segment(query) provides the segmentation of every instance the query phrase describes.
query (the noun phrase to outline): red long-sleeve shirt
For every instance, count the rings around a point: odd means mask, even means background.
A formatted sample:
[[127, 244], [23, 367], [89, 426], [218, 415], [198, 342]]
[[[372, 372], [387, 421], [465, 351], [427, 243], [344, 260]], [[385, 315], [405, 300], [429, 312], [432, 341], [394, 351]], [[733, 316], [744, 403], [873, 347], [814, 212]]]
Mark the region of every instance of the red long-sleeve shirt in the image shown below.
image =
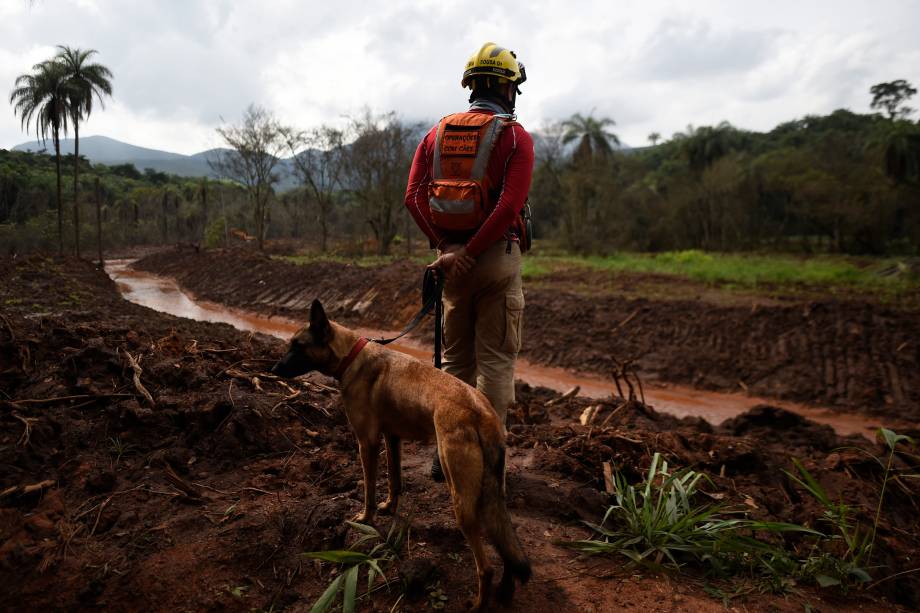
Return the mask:
[[[503, 129], [491, 154], [486, 171], [491, 185], [501, 188], [500, 195], [494, 208], [480, 227], [465, 244], [468, 254], [474, 258], [498, 240], [502, 239], [516, 221], [524, 206], [530, 187], [534, 161], [533, 139], [520, 125], [513, 124]], [[455, 237], [449, 233], [434, 226], [428, 215], [428, 189], [432, 176], [433, 160], [438, 126], [436, 124], [421, 141], [416, 151], [410, 171], [405, 198], [405, 205], [420, 228], [436, 246], [444, 241], [451, 242]], [[477, 110], [472, 112], [492, 113]]]

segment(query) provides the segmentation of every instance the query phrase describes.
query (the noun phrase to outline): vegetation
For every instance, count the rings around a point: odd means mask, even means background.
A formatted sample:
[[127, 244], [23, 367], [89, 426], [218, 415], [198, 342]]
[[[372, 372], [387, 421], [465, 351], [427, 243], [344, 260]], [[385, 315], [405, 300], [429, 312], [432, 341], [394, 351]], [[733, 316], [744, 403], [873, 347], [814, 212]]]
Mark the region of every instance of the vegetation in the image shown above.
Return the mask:
[[338, 191], [342, 188], [342, 182], [347, 159], [344, 143], [345, 135], [343, 131], [327, 126], [307, 132], [286, 131], [285, 138], [291, 154], [295, 174], [316, 204], [318, 221], [320, 230], [320, 252], [325, 254], [328, 248], [329, 226]]
[[112, 92], [111, 78], [112, 74], [108, 68], [100, 64], [90, 62], [90, 58], [98, 52], [93, 49], [83, 50], [66, 46], [58, 46], [59, 51], [53, 61], [64, 68], [67, 93], [69, 100], [69, 108], [74, 134], [74, 177], [73, 182], [74, 244], [76, 256], [80, 257], [80, 233], [79, 211], [80, 207], [79, 188], [79, 127], [81, 120], [88, 119], [92, 112], [94, 97], [102, 104], [104, 95], [111, 96]]
[[541, 252], [524, 259], [524, 277], [536, 279], [562, 269], [581, 268], [593, 270], [644, 273], [688, 278], [708, 285], [736, 287], [742, 289], [772, 288], [793, 291], [798, 287], [809, 286], [832, 294], [837, 289], [847, 291], [856, 290], [895, 294], [914, 289], [920, 284], [920, 271], [913, 271], [903, 260], [895, 258], [851, 258], [827, 255], [807, 257], [773, 254], [732, 254], [688, 250], [649, 254], [622, 252], [608, 256], [574, 256], [563, 254], [554, 255]]
[[[872, 106], [886, 113], [860, 114], [845, 110], [786, 122], [763, 134], [725, 124], [687, 128], [665, 141], [657, 131], [649, 134], [651, 146], [637, 149], [620, 148], [612, 119], [579, 114], [535, 133], [536, 163], [530, 192], [538, 242], [561, 244], [567, 252], [587, 256], [607, 256], [624, 252], [664, 253], [663, 263], [671, 252], [775, 252], [795, 254], [851, 254], [911, 256], [920, 253], [920, 129], [907, 104], [916, 90], [903, 79], [871, 87]], [[426, 244], [403, 204], [405, 183], [413, 152], [426, 126], [404, 121], [394, 113], [376, 114], [368, 111], [352, 119], [344, 130], [323, 125], [307, 132], [284, 126], [268, 111], [251, 105], [240, 123], [217, 129], [230, 149], [220, 150], [212, 167], [218, 175], [241, 188], [245, 203], [220, 201], [219, 215], [206, 187], [195, 197], [179, 194], [187, 179], [169, 178], [158, 194], [163, 211], [138, 210], [137, 224], [160, 223], [162, 242], [181, 238], [193, 243], [226, 244], [235, 229], [262, 247], [267, 239], [293, 238], [317, 251], [389, 254], [398, 245]], [[36, 74], [22, 76], [13, 97], [25, 126], [35, 122], [37, 134], [54, 139], [90, 112], [84, 98], [53, 89], [55, 72], [45, 63], [36, 66]], [[0, 192], [0, 224], [10, 223], [9, 210], [18, 210], [14, 224], [45, 228], [47, 204], [40, 204], [44, 190], [37, 177], [25, 177], [16, 190]], [[180, 201], [186, 215], [196, 217], [195, 232], [170, 230], [162, 222], [169, 207], [179, 216]], [[770, 275], [749, 277], [748, 262], [729, 277], [747, 285], [770, 281]], [[276, 193], [279, 178], [286, 173], [296, 176], [300, 187], [283, 194]], [[88, 165], [75, 155], [74, 198], [82, 187], [78, 176]], [[35, 248], [42, 241], [17, 240], [16, 249]], [[107, 242], [116, 244], [129, 234], [120, 227]], [[147, 177], [135, 169], [121, 168], [124, 177]], [[110, 91], [96, 78], [95, 98]], [[82, 223], [74, 219], [75, 244]], [[90, 52], [67, 50], [85, 60]], [[83, 99], [82, 112], [70, 109]], [[58, 87], [70, 87], [60, 75]]]
[[59, 52], [55, 57], [33, 66], [33, 73], [19, 76], [10, 97], [15, 113], [20, 116], [23, 126], [27, 128], [34, 118], [36, 134], [43, 143], [50, 136], [54, 145], [57, 181], [55, 208], [58, 214], [58, 252], [63, 253], [63, 210], [62, 206], [60, 138], [67, 135], [68, 123], [74, 128], [75, 141], [73, 195], [74, 233], [75, 255], [80, 256], [79, 189], [79, 123], [91, 115], [94, 96], [102, 103], [102, 95], [111, 95], [111, 72], [104, 65], [88, 62], [97, 51], [75, 49], [65, 46], [58, 46]]
[[[238, 184], [174, 176], [149, 170], [142, 172], [130, 165], [112, 166], [94, 165], [80, 157], [80, 183], [83, 190], [92, 189], [95, 178], [100, 180], [100, 223], [105, 243], [110, 247], [170, 243], [198, 243], [208, 225], [220, 221], [214, 246], [223, 246], [229, 238], [225, 230], [245, 227], [251, 217], [245, 191]], [[72, 249], [75, 233], [72, 228], [73, 220], [57, 220], [64, 230], [55, 232], [57, 160], [42, 154], [0, 150], [0, 244], [11, 253], [40, 249], [52, 249], [57, 242], [61, 248]], [[92, 231], [87, 220], [81, 220], [82, 232]], [[72, 191], [64, 187], [63, 198], [72, 199]], [[66, 156], [62, 161], [72, 165], [74, 156]]]
[[[792, 580], [806, 580], [824, 588], [834, 587], [845, 592], [854, 587], [868, 585], [872, 580], [872, 556], [888, 484], [910, 476], [892, 468], [899, 443], [915, 444], [911, 438], [880, 427], [878, 436], [888, 448], [887, 460], [871, 456], [883, 469], [882, 482], [872, 524], [867, 527], [856, 519], [856, 510], [842, 501], [834, 501], [805, 467], [793, 458], [796, 473], [784, 472], [825, 509], [818, 522], [832, 530], [828, 535], [812, 527], [785, 523], [756, 521], [745, 518], [743, 511], [732, 511], [720, 505], [697, 502], [701, 483], [711, 483], [705, 475], [687, 468], [671, 472], [659, 453], [655, 453], [644, 482], [631, 485], [619, 471], [613, 475], [613, 503], [608, 509], [600, 525], [588, 524], [598, 536], [565, 544], [586, 554], [613, 554], [625, 557], [634, 565], [659, 570], [682, 567], [688, 564], [699, 566], [718, 576], [744, 572], [760, 578], [772, 589], [785, 590]], [[798, 533], [805, 538], [792, 550], [774, 536], [783, 533]]]
[[551, 130], [538, 140], [537, 161], [531, 196], [538, 225], [538, 237], [559, 237], [569, 250], [585, 254], [602, 254], [622, 250], [655, 252], [673, 250], [739, 251], [762, 250], [809, 253], [916, 254], [920, 243], [920, 210], [912, 204], [920, 200], [920, 125], [910, 121], [899, 111], [893, 119], [838, 110], [830, 115], [787, 122], [766, 134], [744, 131], [725, 123], [712, 127], [691, 127], [658, 145], [638, 150], [616, 151], [612, 156], [588, 155], [582, 144], [568, 157]]
[[[359, 594], [358, 581], [362, 566], [366, 568], [367, 576], [367, 596], [377, 588], [377, 579], [382, 578], [388, 587], [389, 583], [385, 573], [400, 556], [409, 523], [398, 519], [392, 523], [385, 538], [372, 526], [349, 521], [345, 522], [363, 535], [347, 550], [333, 550], [305, 553], [306, 557], [342, 565], [344, 569], [330, 584], [311, 609], [311, 613], [324, 613], [332, 609], [341, 591], [343, 613], [354, 613]], [[366, 554], [359, 549], [367, 543], [375, 543]]]
[[55, 206], [57, 210], [58, 246], [59, 253], [63, 253], [63, 237], [60, 138], [67, 133], [69, 116], [71, 116], [70, 99], [65, 69], [58, 62], [46, 61], [33, 66], [33, 74], [23, 74], [17, 78], [10, 99], [16, 114], [20, 116], [23, 127], [27, 129], [34, 119], [35, 134], [44, 142], [51, 137], [55, 153], [55, 168], [57, 183]]
[[659, 453], [654, 453], [645, 483], [631, 485], [619, 471], [614, 476], [614, 502], [599, 525], [588, 525], [603, 538], [577, 541], [568, 545], [587, 554], [616, 553], [629, 559], [633, 564], [658, 569], [668, 565], [678, 568], [689, 560], [711, 566], [718, 572], [745, 567], [767, 567], [784, 554], [775, 546], [745, 534], [752, 531], [773, 533], [796, 532], [819, 535], [817, 531], [793, 524], [762, 522], [729, 516], [721, 507], [709, 503], [698, 504], [694, 501], [701, 480], [708, 479], [705, 475], [687, 468], [671, 473]]
[[287, 142], [284, 137], [288, 130], [280, 124], [273, 114], [261, 107], [251, 105], [245, 110], [241, 123], [217, 128], [218, 133], [230, 149], [221, 151], [211, 166], [217, 175], [243, 185], [248, 195], [253, 211], [258, 249], [263, 249], [268, 216], [273, 194], [272, 187], [280, 178], [276, 170]]

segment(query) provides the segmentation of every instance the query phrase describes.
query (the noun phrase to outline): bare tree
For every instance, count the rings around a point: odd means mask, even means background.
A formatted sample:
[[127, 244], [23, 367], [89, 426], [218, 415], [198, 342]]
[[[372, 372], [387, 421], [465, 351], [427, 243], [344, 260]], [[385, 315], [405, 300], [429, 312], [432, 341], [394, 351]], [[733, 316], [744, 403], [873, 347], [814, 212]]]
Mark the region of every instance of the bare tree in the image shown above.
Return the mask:
[[344, 177], [364, 212], [365, 220], [371, 228], [380, 254], [387, 254], [399, 227], [400, 215], [406, 213], [403, 204], [406, 178], [421, 128], [419, 124], [406, 124], [393, 112], [376, 116], [367, 110], [362, 117], [352, 120], [351, 130], [355, 140], [347, 150]]
[[289, 130], [283, 127], [269, 110], [251, 104], [244, 112], [241, 123], [224, 125], [215, 129], [231, 150], [220, 152], [210, 164], [215, 173], [243, 185], [253, 208], [258, 247], [263, 250], [268, 211], [273, 193], [273, 186], [280, 178], [276, 170], [287, 145], [285, 135]]
[[285, 131], [285, 139], [292, 155], [292, 161], [295, 173], [302, 184], [310, 193], [317, 204], [318, 218], [321, 234], [321, 252], [327, 252], [330, 217], [334, 205], [336, 193], [341, 187], [345, 164], [344, 132], [328, 126], [322, 126], [307, 132]]

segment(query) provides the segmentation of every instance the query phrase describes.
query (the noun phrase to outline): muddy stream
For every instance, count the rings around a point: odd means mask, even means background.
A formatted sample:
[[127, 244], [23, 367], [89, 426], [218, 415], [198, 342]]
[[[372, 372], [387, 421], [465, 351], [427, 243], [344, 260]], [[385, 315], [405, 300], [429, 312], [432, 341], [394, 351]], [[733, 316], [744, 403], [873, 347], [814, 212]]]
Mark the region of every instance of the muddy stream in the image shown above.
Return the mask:
[[[201, 321], [226, 323], [242, 330], [260, 332], [286, 340], [303, 324], [284, 318], [266, 316], [196, 299], [179, 287], [173, 280], [130, 268], [131, 260], [111, 260], [106, 265], [106, 271], [115, 282], [123, 297], [131, 302], [173, 315]], [[882, 423], [870, 417], [772, 399], [765, 399], [745, 394], [703, 391], [688, 387], [644, 381], [646, 402], [658, 410], [682, 417], [689, 416], [700, 417], [711, 423], [716, 424], [742, 413], [758, 404], [769, 404], [797, 413], [814, 421], [832, 426], [841, 435], [859, 433], [871, 438], [873, 431]], [[582, 396], [604, 398], [616, 391], [612, 382], [591, 374], [579, 373], [559, 368], [542, 366], [518, 360], [515, 377], [533, 386], [541, 386], [564, 392], [578, 385]], [[432, 349], [410, 341], [389, 345], [394, 349], [426, 361], [432, 360]], [[359, 329], [366, 337], [375, 338], [395, 335], [392, 331]]]

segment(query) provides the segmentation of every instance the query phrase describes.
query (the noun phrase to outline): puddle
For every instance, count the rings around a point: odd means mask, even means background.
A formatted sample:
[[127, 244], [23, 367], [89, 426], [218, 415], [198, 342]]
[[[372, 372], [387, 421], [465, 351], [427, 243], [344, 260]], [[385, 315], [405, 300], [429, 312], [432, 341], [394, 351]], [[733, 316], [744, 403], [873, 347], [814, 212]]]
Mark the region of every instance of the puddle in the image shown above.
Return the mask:
[[[123, 297], [132, 302], [163, 312], [200, 321], [227, 323], [241, 330], [261, 332], [286, 340], [304, 324], [284, 318], [266, 316], [196, 299], [184, 291], [172, 280], [129, 268], [132, 260], [113, 260], [106, 263], [106, 271], [115, 282]], [[681, 417], [689, 416], [700, 417], [715, 425], [746, 411], [757, 404], [769, 404], [789, 410], [819, 423], [830, 425], [841, 435], [857, 433], [870, 437], [880, 423], [865, 416], [738, 393], [710, 392], [682, 386], [645, 383], [645, 401], [657, 410]], [[617, 390], [612, 382], [590, 374], [578, 373], [559, 368], [540, 366], [520, 359], [516, 366], [516, 378], [534, 386], [541, 386], [564, 392], [577, 385], [581, 388], [580, 395], [602, 399]], [[426, 361], [432, 360], [433, 350], [411, 341], [400, 341], [388, 347]], [[358, 328], [360, 332], [370, 338], [394, 336], [394, 332]]]

